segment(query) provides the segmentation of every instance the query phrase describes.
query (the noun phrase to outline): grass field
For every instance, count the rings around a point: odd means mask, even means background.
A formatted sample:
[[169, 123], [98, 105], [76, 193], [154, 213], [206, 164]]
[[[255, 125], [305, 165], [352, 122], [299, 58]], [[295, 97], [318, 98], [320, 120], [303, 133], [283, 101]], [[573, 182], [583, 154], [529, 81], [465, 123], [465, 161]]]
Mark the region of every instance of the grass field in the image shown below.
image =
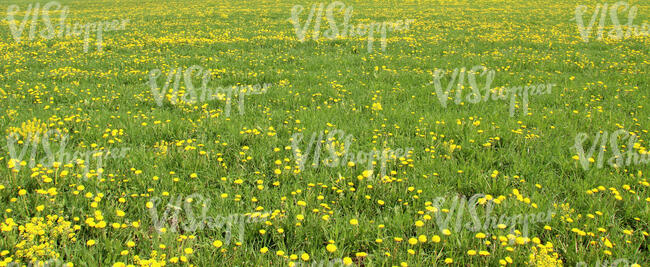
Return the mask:
[[[315, 1], [146, 0], [0, 1], [0, 128], [6, 138], [0, 144], [0, 266], [26, 266], [37, 261], [78, 266], [526, 266], [650, 266], [650, 194], [648, 141], [650, 80], [648, 25], [650, 5], [649, 1], [609, 2], [590, 0], [351, 1], [323, 2], [322, 17], [315, 13], [311, 25], [304, 26]], [[343, 34], [346, 9], [350, 25], [371, 25], [374, 36]], [[327, 16], [335, 18], [340, 35], [335, 35]], [[603, 38], [598, 38], [600, 19], [604, 22]], [[44, 13], [49, 15], [53, 29], [48, 29]]]

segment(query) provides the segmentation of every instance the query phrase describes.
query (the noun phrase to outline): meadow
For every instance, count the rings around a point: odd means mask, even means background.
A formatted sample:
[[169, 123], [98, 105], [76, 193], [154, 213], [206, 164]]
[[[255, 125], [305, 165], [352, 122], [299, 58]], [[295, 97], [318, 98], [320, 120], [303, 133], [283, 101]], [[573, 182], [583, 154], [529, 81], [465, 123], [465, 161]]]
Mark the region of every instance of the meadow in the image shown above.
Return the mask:
[[650, 156], [648, 145], [650, 67], [648, 27], [650, 5], [649, 1], [489, 0], [448, 1], [412, 0], [318, 2], [299, 0], [60, 0], [56, 2], [3, 0], [0, 4], [0, 129], [5, 138], [0, 142], [0, 266], [174, 266], [650, 266]]

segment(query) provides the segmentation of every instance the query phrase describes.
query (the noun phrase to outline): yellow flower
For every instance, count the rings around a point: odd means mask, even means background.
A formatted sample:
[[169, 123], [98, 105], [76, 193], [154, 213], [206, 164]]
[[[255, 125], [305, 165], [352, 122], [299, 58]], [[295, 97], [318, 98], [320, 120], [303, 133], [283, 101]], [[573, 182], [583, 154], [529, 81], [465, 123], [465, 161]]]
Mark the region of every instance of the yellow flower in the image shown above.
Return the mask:
[[336, 245], [332, 244], [328, 244], [326, 247], [326, 250], [331, 253], [335, 252], [337, 249]]
[[526, 239], [522, 237], [516, 237], [515, 239], [515, 243], [519, 245], [522, 245], [526, 243]]
[[92, 246], [96, 244], [96, 241], [94, 240], [88, 240], [86, 243], [87, 246]]
[[483, 256], [487, 256], [492, 255], [487, 251], [479, 251], [479, 255]]
[[436, 235], [434, 235], [431, 240], [435, 243], [439, 243], [441, 240], [440, 236]]
[[352, 219], [348, 222], [352, 225], [358, 225], [358, 220], [356, 219]]
[[609, 239], [605, 238], [604, 237], [603, 241], [606, 247], [607, 246], [609, 248], [613, 248], [613, 245]]
[[451, 258], [447, 258], [443, 261], [447, 264], [449, 264], [453, 263], [453, 259]]
[[223, 245], [223, 242], [219, 240], [215, 240], [212, 244], [214, 247], [219, 248]]
[[311, 258], [310, 257], [307, 253], [303, 253], [301, 256], [301, 258], [303, 261], [307, 261]]
[[416, 245], [418, 242], [419, 241], [415, 238], [409, 238], [408, 243], [412, 245]]
[[194, 250], [193, 249], [188, 247], [189, 248], [185, 248], [184, 251], [184, 253], [190, 255], [188, 254], [193, 254]]
[[373, 103], [372, 106], [372, 110], [379, 111], [383, 110], [381, 103], [377, 102], [375, 103]]
[[268, 252], [268, 248], [266, 247], [264, 247], [260, 249], [260, 251], [263, 255], [264, 254]]
[[468, 250], [467, 253], [469, 256], [473, 256], [477, 254], [478, 253], [474, 250]]
[[349, 257], [344, 257], [343, 262], [346, 266], [351, 265], [353, 262], [351, 258]]

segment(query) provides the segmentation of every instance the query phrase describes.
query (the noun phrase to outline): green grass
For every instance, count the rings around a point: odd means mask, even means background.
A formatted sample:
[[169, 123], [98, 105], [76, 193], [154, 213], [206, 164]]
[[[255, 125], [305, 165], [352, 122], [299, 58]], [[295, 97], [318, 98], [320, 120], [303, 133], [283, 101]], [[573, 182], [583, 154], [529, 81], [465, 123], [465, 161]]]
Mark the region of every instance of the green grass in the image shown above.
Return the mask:
[[[574, 157], [575, 136], [586, 132], [585, 150], [589, 148], [597, 132], [624, 129], [639, 136], [637, 151], [648, 151], [648, 36], [583, 42], [574, 19], [577, 4], [587, 5], [586, 22], [599, 1], [344, 1], [354, 8], [351, 24], [415, 19], [409, 30], [388, 33], [387, 49], [381, 52], [379, 39], [368, 53], [366, 37], [298, 41], [290, 18], [293, 5], [303, 4], [302, 24], [312, 3], [305, 1], [63, 1], [59, 2], [69, 7], [69, 21], [82, 23], [130, 19], [124, 30], [103, 33], [103, 53], [93, 46], [84, 54], [82, 37], [14, 41], [7, 19], [0, 20], [0, 127], [7, 137], [25, 122], [38, 119], [49, 128], [70, 133], [66, 152], [130, 147], [125, 156], [106, 161], [101, 178], [83, 179], [80, 166], [11, 170], [8, 142], [0, 142], [0, 219], [5, 227], [9, 217], [17, 224], [0, 231], [0, 261], [8, 259], [30, 262], [23, 250], [53, 252], [34, 257], [43, 261], [54, 257], [77, 266], [110, 266], [117, 262], [146, 265], [153, 252], [168, 265], [285, 266], [293, 262], [328, 261], [348, 257], [358, 266], [443, 266], [448, 257], [458, 266], [496, 266], [508, 256], [514, 265], [556, 266], [529, 260], [538, 239], [542, 244], [552, 243], [555, 255], [564, 265], [621, 259], [647, 267], [650, 263], [648, 243], [650, 213], [649, 164], [583, 169]], [[509, 232], [498, 229], [482, 231], [488, 238], [480, 239], [475, 231], [452, 229], [450, 236], [442, 234], [431, 203], [443, 196], [446, 200], [441, 208], [449, 208], [455, 197], [479, 194], [505, 197], [492, 214], [510, 216], [551, 211], [557, 213], [550, 221], [531, 224], [526, 242], [499, 242]], [[304, 133], [301, 149], [307, 145], [312, 133], [339, 130], [354, 136], [349, 152], [414, 147], [413, 153], [403, 160], [388, 160], [388, 179], [359, 179], [366, 165], [298, 169], [289, 140], [294, 133]], [[235, 97], [230, 115], [226, 117], [224, 100], [214, 100], [188, 105], [157, 105], [148, 83], [150, 69], [162, 69], [159, 86], [170, 69], [197, 65], [210, 70], [213, 75], [209, 87], [271, 83], [268, 93], [246, 96], [244, 114], [239, 114]], [[508, 100], [455, 104], [453, 90], [444, 109], [431, 83], [435, 69], [445, 70], [444, 87], [454, 69], [479, 65], [496, 72], [491, 88], [554, 83], [552, 93], [530, 96], [527, 115], [519, 108], [510, 117]], [[232, 226], [232, 241], [226, 245], [226, 225], [204, 230], [157, 233], [146, 203], [159, 196], [158, 215], [162, 216], [164, 204], [196, 193], [210, 200], [206, 216], [217, 217], [256, 212], [272, 213], [267, 220], [244, 224], [243, 240], [239, 240], [239, 227]], [[39, 237], [22, 247], [21, 240], [32, 240], [19, 229], [33, 218], [56, 214], [72, 224], [74, 236], [48, 237], [56, 242], [38, 249]], [[648, 23], [650, 4], [635, 0], [638, 12], [635, 24]], [[24, 12], [29, 2], [2, 1], [0, 11], [17, 3]], [[104, 228], [90, 227], [87, 217], [108, 223]], [[425, 234], [427, 242], [412, 245], [407, 241]], [[490, 252], [490, 256], [468, 255], [469, 250]], [[47, 234], [55, 232], [60, 223], [44, 227]], [[329, 240], [335, 241], [336, 252], [325, 250]], [[202, 212], [198, 201], [192, 204], [194, 215]], [[627, 141], [619, 141], [619, 150], [627, 152]], [[183, 211], [178, 219], [183, 223], [190, 219]], [[225, 242], [220, 249], [212, 245], [216, 239]], [[628, 23], [622, 9], [619, 16], [622, 24]], [[324, 143], [321, 158], [330, 157]], [[613, 155], [608, 143], [605, 159]], [[437, 243], [431, 241], [435, 234], [442, 239]], [[37, 159], [46, 154], [40, 146]], [[605, 190], [587, 194], [602, 185]], [[329, 28], [324, 18], [320, 30]], [[463, 224], [473, 219], [465, 213]], [[54, 188], [56, 195], [41, 192]], [[471, 90], [465, 82], [464, 95]], [[310, 260], [299, 259], [304, 252]], [[28, 36], [29, 23], [22, 37]]]

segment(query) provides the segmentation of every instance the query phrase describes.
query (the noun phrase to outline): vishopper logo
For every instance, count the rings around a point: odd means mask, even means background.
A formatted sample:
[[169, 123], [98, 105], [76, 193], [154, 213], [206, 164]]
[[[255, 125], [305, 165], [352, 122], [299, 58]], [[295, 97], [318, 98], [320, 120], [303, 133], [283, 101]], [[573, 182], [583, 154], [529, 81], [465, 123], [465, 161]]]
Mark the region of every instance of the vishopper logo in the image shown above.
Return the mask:
[[[510, 106], [509, 111], [511, 118], [515, 113], [515, 108], [518, 107], [516, 100], [517, 96], [522, 97], [522, 112], [524, 116], [528, 113], [529, 96], [534, 95], [551, 94], [554, 84], [540, 84], [521, 86], [515, 86], [508, 88], [491, 88], [491, 86], [496, 74], [495, 70], [489, 70], [484, 66], [474, 66], [469, 71], [464, 66], [460, 69], [456, 68], [452, 71], [449, 80], [443, 91], [443, 79], [448, 71], [436, 69], [433, 74], [433, 81], [428, 84], [434, 84], [435, 93], [443, 107], [447, 108], [447, 102], [450, 98], [449, 95], [454, 87], [457, 87], [454, 91], [455, 95], [454, 102], [457, 105], [464, 105], [464, 101], [474, 104], [490, 100], [505, 100], [510, 99]], [[478, 72], [484, 79], [484, 85], [480, 87], [477, 81]], [[471, 91], [469, 94], [463, 95], [463, 91], [466, 87], [466, 80]]]
[[[158, 210], [162, 201], [159, 197], [152, 197], [146, 205], [156, 231], [163, 233], [168, 231], [190, 233], [197, 231], [222, 229], [225, 236], [224, 245], [230, 244], [234, 226], [238, 228], [239, 240], [243, 243], [245, 223], [253, 223], [265, 221], [272, 216], [270, 213], [261, 213], [257, 212], [249, 214], [230, 214], [226, 216], [219, 216], [213, 217], [207, 215], [210, 207], [211, 200], [198, 193], [195, 193], [186, 197], [180, 195], [176, 197], [171, 197], [167, 205], [163, 206], [163, 212], [160, 217]], [[194, 212], [196, 208], [200, 209], [200, 216], [196, 216]], [[184, 217], [181, 212], [184, 211]]]
[[[586, 133], [580, 133], [576, 135], [574, 148], [577, 153], [572, 159], [578, 160], [584, 170], [589, 170], [591, 163], [596, 163], [596, 168], [603, 168], [605, 160], [608, 140], [610, 145], [609, 149], [613, 155], [607, 160], [607, 164], [614, 168], [617, 168], [634, 164], [648, 164], [650, 161], [650, 154], [641, 145], [638, 141], [639, 137], [635, 134], [622, 129], [614, 131], [611, 135], [606, 131], [596, 132], [594, 139], [586, 152], [584, 146], [589, 137]], [[628, 152], [621, 152], [619, 146], [619, 142], [623, 142], [627, 139], [626, 147]], [[594, 159], [594, 154], [598, 147], [598, 154], [596, 159]], [[634, 151], [638, 148], [642, 153]]]
[[607, 260], [599, 260], [594, 263], [594, 266], [589, 263], [582, 261], [577, 263], [575, 267], [588, 267], [592, 266], [597, 267], [605, 267], [609, 266], [614, 267], [618, 267], [631, 266], [640, 267], [640, 265], [636, 264], [634, 264], [630, 265], [630, 262], [625, 258], [620, 258], [612, 261], [611, 263]]
[[[262, 85], [235, 86], [223, 87], [217, 87], [213, 89], [208, 88], [208, 83], [210, 82], [212, 74], [209, 69], [207, 70], [200, 66], [194, 65], [186, 69], [179, 67], [168, 71], [165, 81], [162, 88], [159, 87], [158, 80], [162, 73], [161, 69], [154, 69], [149, 72], [149, 83], [153, 97], [159, 107], [163, 105], [163, 100], [168, 99], [173, 106], [181, 103], [190, 104], [215, 100], [225, 100], [225, 112], [226, 116], [230, 116], [233, 94], [238, 95], [238, 106], [240, 115], [244, 115], [244, 104], [246, 95], [261, 94], [266, 93], [271, 84], [266, 83]], [[185, 86], [182, 95], [179, 99], [181, 76]], [[201, 84], [200, 88], [196, 88], [193, 81], [197, 77], [201, 79]], [[173, 85], [171, 89], [169, 85]]]
[[[373, 22], [369, 24], [358, 24], [355, 29], [355, 25], [350, 25], [350, 21], [352, 16], [353, 7], [347, 7], [342, 1], [336, 1], [329, 4], [325, 11], [329, 29], [322, 35], [331, 40], [347, 37], [361, 37], [367, 35], [368, 40], [367, 49], [370, 54], [373, 50], [373, 45], [375, 38], [375, 32], [381, 35], [381, 43], [382, 51], [386, 51], [387, 41], [387, 31], [393, 31], [408, 30], [410, 25], [415, 20], [411, 19], [401, 20], [394, 22], [385, 22], [381, 23]], [[291, 10], [291, 16], [290, 20], [294, 27], [297, 37], [300, 42], [304, 42], [306, 37], [307, 31], [313, 21], [312, 40], [318, 41], [321, 33], [321, 24], [323, 17], [324, 3], [318, 4], [312, 4], [310, 12], [305, 22], [301, 25], [299, 17], [305, 8], [301, 5], [295, 5]], [[338, 12], [344, 12], [343, 28], [340, 30], [334, 17], [338, 7]]]
[[[35, 135], [30, 133], [24, 137], [12, 131], [7, 138], [7, 146], [10, 157], [8, 164], [10, 169], [15, 172], [19, 172], [22, 166], [27, 166], [32, 169], [38, 164], [41, 166], [49, 168], [53, 167], [57, 168], [64, 164], [70, 167], [76, 163], [84, 170], [83, 177], [85, 180], [95, 175], [99, 180], [104, 172], [103, 165], [110, 158], [124, 158], [127, 152], [130, 148], [113, 149], [105, 151], [99, 150], [80, 151], [76, 150], [71, 154], [70, 149], [66, 149], [69, 139], [69, 135], [58, 130], [54, 130], [50, 129], [42, 133], [42, 137], [39, 132]], [[28, 162], [24, 160], [31, 144], [31, 151]], [[58, 151], [56, 154], [50, 145], [58, 145]], [[43, 153], [39, 153], [38, 147], [40, 143], [43, 148]], [[93, 160], [97, 170], [90, 170]], [[39, 160], [37, 156], [44, 153], [43, 157]]]
[[[46, 40], [52, 39], [56, 37], [61, 38], [65, 37], [80, 36], [83, 32], [84, 44], [84, 52], [88, 52], [91, 33], [95, 31], [97, 49], [100, 53], [103, 48], [103, 32], [123, 30], [130, 19], [122, 20], [104, 21], [82, 24], [76, 23], [73, 25], [66, 22], [69, 10], [68, 6], [62, 6], [59, 2], [54, 1], [46, 3], [41, 9], [40, 3], [29, 4], [24, 12], [25, 14], [20, 22], [13, 17], [20, 12], [20, 6], [16, 5], [10, 5], [7, 10], [7, 20], [14, 40], [18, 43], [22, 41], [23, 34], [31, 16], [31, 23], [29, 29], [29, 40], [32, 41], [36, 38], [37, 28], [42, 27], [38, 33], [40, 37]], [[50, 11], [60, 12], [58, 27], [54, 26], [50, 17]], [[38, 24], [42, 21], [43, 25]], [[41, 20], [38, 19], [40, 14]]]
[[[306, 267], [310, 266], [315, 267], [317, 266], [322, 267], [332, 267], [355, 266], [352, 259], [348, 257], [342, 259], [338, 258], [326, 260], [314, 260], [310, 262], [299, 262], [289, 266], [298, 267]], [[364, 261], [374, 258], [372, 254], [366, 254], [364, 253], [362, 257]]]
[[333, 259], [331, 260], [314, 260], [310, 262], [312, 263], [306, 262], [299, 262], [291, 266], [295, 267], [310, 267], [308, 266], [315, 267], [330, 267], [347, 266], [342, 259]]
[[[394, 150], [390, 149], [385, 149], [381, 151], [374, 150], [369, 152], [359, 151], [356, 153], [350, 152], [350, 146], [354, 141], [353, 135], [349, 134], [347, 136], [343, 130], [324, 131], [312, 133], [310, 140], [305, 149], [300, 149], [300, 144], [304, 138], [303, 133], [294, 133], [290, 139], [292, 149], [296, 163], [301, 171], [305, 169], [305, 165], [308, 161], [310, 155], [312, 155], [312, 164], [308, 165], [314, 168], [318, 168], [321, 163], [327, 167], [331, 167], [346, 166], [351, 167], [366, 164], [366, 168], [362, 175], [364, 178], [373, 179], [374, 165], [380, 166], [378, 179], [386, 177], [386, 169], [388, 159], [406, 160], [413, 148], [399, 149]], [[324, 142], [329, 153], [329, 158], [325, 158], [321, 160], [322, 146]], [[379, 165], [374, 159], [380, 159]], [[327, 139], [323, 140], [325, 134]]]
[[[575, 12], [575, 20], [577, 24], [578, 30], [583, 41], [587, 43], [591, 37], [596, 20], [598, 19], [597, 40], [604, 40], [604, 32], [607, 22], [608, 14], [612, 24], [612, 29], [607, 33], [607, 37], [614, 40], [620, 40], [629, 38], [633, 36], [648, 36], [649, 34], [648, 24], [644, 23], [640, 26], [633, 23], [637, 15], [638, 9], [637, 5], [631, 5], [625, 1], [620, 1], [609, 6], [609, 3], [597, 4], [595, 7], [587, 25], [585, 27], [584, 14], [590, 8], [584, 5], [577, 5]], [[620, 23], [618, 15], [619, 10], [627, 11], [627, 22], [625, 25], [628, 29], [624, 32]]]
[[51, 259], [49, 260], [44, 260], [46, 261], [39, 260], [31, 261], [27, 263], [17, 262], [10, 262], [5, 266], [10, 267], [25, 267], [23, 266], [30, 267], [71, 267], [74, 265], [71, 263], [65, 263], [61, 260], [57, 259]]
[[[548, 222], [554, 217], [555, 213], [551, 208], [546, 212], [533, 213], [529, 214], [518, 214], [514, 215], [502, 214], [500, 216], [494, 213], [494, 205], [495, 201], [490, 195], [482, 194], [475, 194], [468, 200], [463, 196], [455, 196], [448, 206], [444, 203], [448, 200], [443, 197], [439, 197], [434, 200], [433, 207], [428, 208], [429, 212], [434, 212], [436, 225], [443, 234], [447, 231], [453, 230], [459, 232], [463, 230], [488, 232], [490, 228], [495, 229], [508, 229], [511, 234], [518, 231], [514, 228], [518, 225], [522, 226], [521, 236], [524, 240], [528, 238], [529, 226], [531, 224], [543, 222]], [[514, 242], [515, 236], [509, 236], [510, 242]], [[469, 215], [469, 220], [466, 218], [465, 214]], [[481, 218], [485, 218], [484, 222]], [[497, 201], [502, 201], [502, 198]]]

